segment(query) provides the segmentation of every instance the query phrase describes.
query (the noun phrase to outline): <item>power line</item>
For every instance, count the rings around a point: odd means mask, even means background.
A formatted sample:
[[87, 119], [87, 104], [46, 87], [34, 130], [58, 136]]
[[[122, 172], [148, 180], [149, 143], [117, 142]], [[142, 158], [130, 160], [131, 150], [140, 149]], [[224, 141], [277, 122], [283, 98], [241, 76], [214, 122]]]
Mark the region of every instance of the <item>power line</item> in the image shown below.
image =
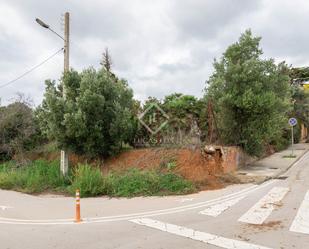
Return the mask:
[[16, 78], [4, 84], [0, 85], [0, 89], [1, 88], [5, 87], [13, 83], [22, 78], [33, 71], [39, 67], [44, 64], [55, 56], [60, 52], [64, 50], [64, 48], [59, 49], [57, 52], [56, 52], [51, 55], [47, 58], [38, 64], [27, 71]]

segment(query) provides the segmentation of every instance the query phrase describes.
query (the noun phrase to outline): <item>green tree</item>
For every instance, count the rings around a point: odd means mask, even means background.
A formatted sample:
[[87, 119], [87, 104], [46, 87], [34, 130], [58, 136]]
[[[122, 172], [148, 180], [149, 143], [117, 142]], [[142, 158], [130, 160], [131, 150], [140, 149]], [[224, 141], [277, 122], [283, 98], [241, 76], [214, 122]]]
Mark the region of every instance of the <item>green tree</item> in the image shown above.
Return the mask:
[[198, 121], [200, 117], [201, 112], [203, 109], [203, 103], [193, 96], [189, 95], [184, 95], [180, 93], [175, 93], [165, 97], [162, 104], [162, 108], [166, 111], [170, 118], [169, 122], [169, 126], [175, 129], [191, 130], [190, 129], [193, 121]]
[[108, 48], [105, 48], [104, 52], [102, 54], [102, 59], [100, 63], [106, 71], [111, 72], [111, 68], [113, 63], [112, 62], [111, 56]]
[[307, 127], [309, 127], [309, 92], [305, 90], [301, 87], [297, 86], [292, 86], [292, 91], [293, 107], [294, 107], [292, 111], [291, 112], [291, 116], [293, 116], [297, 118], [300, 121]]
[[214, 106], [222, 141], [224, 143], [242, 146], [249, 154], [256, 155], [261, 155], [264, 151], [266, 146], [270, 144], [275, 144], [281, 139], [284, 128], [287, 122], [287, 114], [291, 105], [290, 100], [289, 70], [285, 63], [280, 63], [276, 65], [273, 59], [261, 59], [262, 51], [259, 46], [261, 37], [253, 37], [251, 31], [248, 30], [239, 37], [239, 41], [228, 47], [219, 61], [215, 60], [214, 65], [214, 72], [207, 83], [206, 89], [206, 98], [212, 99]]
[[24, 160], [23, 156], [24, 152], [35, 147], [40, 140], [40, 135], [39, 130], [34, 117], [33, 111], [29, 105], [21, 99], [12, 103], [5, 107], [0, 107], [0, 161], [3, 160], [12, 158], [15, 155], [17, 159]]
[[[133, 97], [133, 93], [125, 80], [120, 80], [110, 76], [109, 72], [103, 69], [96, 71], [92, 67], [80, 73], [72, 70], [63, 77], [61, 84], [57, 87], [54, 81], [46, 80], [46, 90], [45, 97], [42, 104], [37, 111], [37, 116], [40, 121], [42, 131], [57, 142], [59, 148], [65, 148], [79, 154], [86, 154], [90, 156], [107, 156], [119, 152], [123, 144], [132, 141], [134, 134], [134, 126], [136, 122], [132, 113], [132, 109], [134, 106]], [[66, 91], [66, 99], [61, 98], [64, 84]]]
[[299, 68], [295, 67], [290, 69], [290, 77], [292, 81], [291, 83], [295, 84], [303, 82], [304, 80], [308, 80], [309, 78], [309, 67], [303, 67]]

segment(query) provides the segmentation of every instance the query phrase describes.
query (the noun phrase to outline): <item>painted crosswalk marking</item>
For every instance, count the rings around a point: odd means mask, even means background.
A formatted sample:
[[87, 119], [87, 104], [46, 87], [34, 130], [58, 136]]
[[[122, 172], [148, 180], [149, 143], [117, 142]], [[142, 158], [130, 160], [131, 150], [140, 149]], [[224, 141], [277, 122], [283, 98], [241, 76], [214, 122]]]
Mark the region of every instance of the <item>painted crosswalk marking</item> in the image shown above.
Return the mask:
[[198, 212], [201, 214], [216, 217], [228, 209], [236, 204], [241, 200], [245, 198], [247, 196], [243, 196], [241, 197], [232, 199], [218, 204], [214, 205], [208, 207], [202, 211]]
[[290, 228], [290, 231], [295, 232], [303, 233], [305, 234], [309, 234], [309, 190], [306, 194], [304, 199], [300, 206], [300, 207], [294, 220]]
[[11, 209], [13, 207], [7, 206], [2, 206], [4, 205], [0, 206], [0, 208], [3, 212], [4, 211], [8, 209]]
[[252, 224], [262, 224], [268, 217], [284, 197], [289, 190], [289, 188], [283, 187], [274, 187], [261, 199], [242, 216], [238, 219], [238, 221]]
[[131, 222], [156, 229], [173, 234], [184, 237], [189, 238], [193, 240], [199, 241], [207, 244], [216, 246], [221, 248], [234, 249], [270, 249], [270, 248], [253, 244], [246, 242], [227, 238], [203, 232], [198, 231], [188, 228], [158, 221], [146, 218], [137, 219], [131, 220]]

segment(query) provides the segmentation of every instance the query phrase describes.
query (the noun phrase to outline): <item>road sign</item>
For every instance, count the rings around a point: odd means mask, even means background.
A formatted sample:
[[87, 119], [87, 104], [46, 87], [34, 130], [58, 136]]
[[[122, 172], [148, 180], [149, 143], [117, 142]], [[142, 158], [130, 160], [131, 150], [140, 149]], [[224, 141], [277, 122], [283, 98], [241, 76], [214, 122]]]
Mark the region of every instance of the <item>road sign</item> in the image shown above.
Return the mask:
[[297, 119], [295, 118], [290, 118], [288, 122], [291, 127], [292, 125], [292, 127], [296, 125], [297, 123]]
[[297, 119], [295, 118], [290, 118], [288, 122], [291, 127], [291, 144], [292, 154], [291, 154], [293, 157], [294, 149], [294, 133], [293, 128], [297, 123]]

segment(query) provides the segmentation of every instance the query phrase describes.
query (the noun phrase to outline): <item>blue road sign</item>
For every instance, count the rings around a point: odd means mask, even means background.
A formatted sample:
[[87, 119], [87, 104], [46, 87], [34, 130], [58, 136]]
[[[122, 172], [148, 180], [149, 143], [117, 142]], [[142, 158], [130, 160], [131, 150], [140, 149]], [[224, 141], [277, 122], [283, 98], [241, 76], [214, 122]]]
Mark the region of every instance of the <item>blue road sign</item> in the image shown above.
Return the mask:
[[290, 126], [295, 126], [297, 123], [297, 119], [295, 118], [290, 118], [288, 122]]

